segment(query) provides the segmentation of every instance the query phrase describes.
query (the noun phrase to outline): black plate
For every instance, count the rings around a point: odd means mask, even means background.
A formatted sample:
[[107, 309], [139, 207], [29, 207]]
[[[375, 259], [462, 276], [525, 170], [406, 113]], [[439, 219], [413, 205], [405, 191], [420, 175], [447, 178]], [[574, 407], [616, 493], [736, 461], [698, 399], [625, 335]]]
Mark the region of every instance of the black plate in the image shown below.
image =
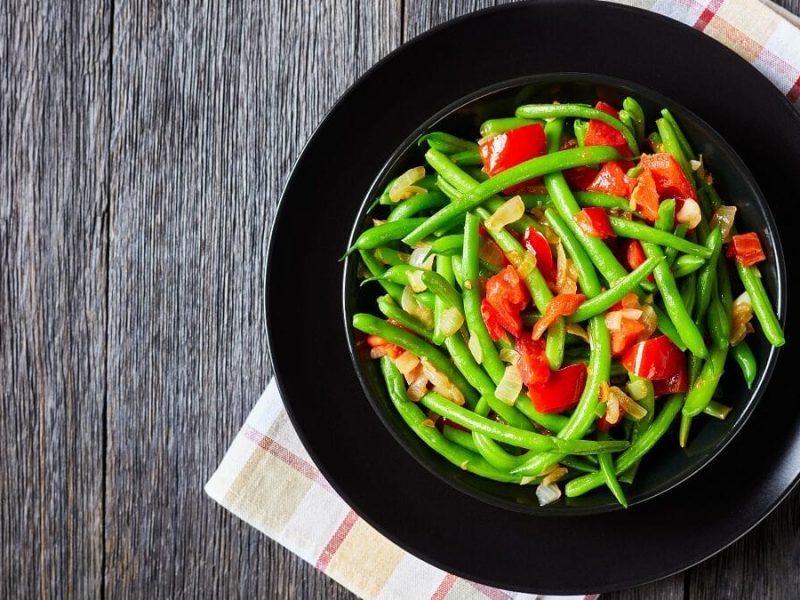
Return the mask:
[[[363, 202], [348, 245], [352, 245], [359, 234], [372, 225], [373, 216], [385, 217], [387, 209], [379, 207], [367, 214], [369, 208], [391, 179], [414, 165], [424, 164], [424, 149], [415, 142], [421, 134], [432, 130], [447, 131], [466, 138], [473, 138], [485, 119], [511, 115], [519, 104], [553, 101], [594, 103], [598, 98], [619, 107], [626, 95], [634, 96], [642, 106], [648, 123], [653, 124], [662, 108], [667, 107], [677, 119], [695, 149], [700, 153], [714, 174], [717, 189], [726, 201], [737, 206], [737, 221], [740, 231], [759, 231], [768, 259], [761, 269], [767, 291], [781, 310], [786, 306], [786, 270], [776, 225], [766, 202], [747, 167], [724, 140], [696, 115], [669, 99], [634, 83], [597, 75], [560, 73], [529, 76], [520, 80], [500, 83], [458, 101], [455, 106], [448, 107], [417, 128], [393, 155]], [[394, 436], [424, 467], [461, 491], [501, 507], [542, 516], [592, 514], [623, 509], [605, 487], [577, 498], [562, 498], [556, 503], [540, 508], [533, 487], [497, 482], [471, 474], [450, 463], [430, 448], [407, 427], [390, 400], [378, 363], [370, 358], [364, 335], [353, 331], [351, 325], [353, 313], [376, 312], [376, 297], [384, 293], [379, 285], [362, 285], [358, 275], [359, 256], [351, 255], [346, 266], [343, 285], [344, 317], [352, 359], [367, 397], [384, 424]], [[725, 447], [749, 417], [766, 387], [780, 353], [761, 336], [755, 336], [750, 340], [761, 370], [752, 390], [748, 390], [738, 369], [728, 369], [719, 385], [723, 401], [734, 409], [725, 421], [707, 418], [696, 420], [692, 428], [690, 444], [683, 450], [677, 444], [677, 433], [668, 433], [669, 441], [658, 445], [648, 456], [633, 485], [625, 488], [630, 507], [664, 492], [697, 473]]]
[[[268, 334], [274, 368], [284, 402], [303, 443], [329, 482], [362, 517], [397, 544], [447, 571], [502, 588], [551, 593], [600, 592], [644, 583], [682, 570], [714, 554], [752, 528], [788, 493], [800, 474], [800, 415], [790, 377], [798, 345], [790, 322], [779, 366], [759, 407], [734, 441], [701, 474], [670, 491], [630, 509], [592, 516], [538, 518], [495, 507], [459, 492], [420, 467], [387, 432], [370, 407], [349, 360], [339, 297], [343, 266], [335, 260], [345, 246], [362, 199], [387, 158], [420, 123], [458, 99], [497, 82], [538, 73], [585, 72], [620, 77], [654, 89], [698, 114], [725, 138], [749, 166], [776, 216], [786, 256], [789, 285], [800, 273], [792, 266], [799, 238], [792, 230], [793, 203], [800, 185], [800, 117], [772, 84], [734, 53], [692, 29], [658, 15], [612, 4], [574, 1], [513, 4], [461, 18], [415, 39], [384, 59], [355, 84], [324, 120], [298, 161], [285, 190], [271, 237], [266, 284]], [[398, 84], [413, 72], [425, 93], [397, 94]], [[372, 124], [367, 136], [358, 132], [365, 122]]]

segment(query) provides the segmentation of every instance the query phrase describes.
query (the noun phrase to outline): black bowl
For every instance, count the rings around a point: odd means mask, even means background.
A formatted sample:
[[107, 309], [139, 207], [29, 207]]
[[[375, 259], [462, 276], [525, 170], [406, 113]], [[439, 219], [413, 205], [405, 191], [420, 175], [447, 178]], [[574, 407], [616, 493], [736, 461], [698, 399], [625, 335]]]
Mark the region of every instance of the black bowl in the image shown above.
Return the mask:
[[[760, 266], [766, 287], [780, 314], [785, 314], [786, 294], [786, 269], [775, 222], [767, 203], [747, 167], [728, 144], [703, 120], [679, 104], [638, 84], [609, 77], [578, 73], [558, 73], [528, 77], [504, 82], [479, 90], [435, 113], [406, 139], [387, 161], [363, 201], [350, 241], [371, 225], [371, 218], [383, 216], [379, 209], [367, 216], [367, 209], [391, 178], [415, 165], [424, 164], [423, 151], [415, 142], [425, 131], [440, 130], [475, 139], [480, 123], [489, 118], [513, 115], [514, 108], [521, 104], [553, 101], [594, 103], [598, 98], [618, 106], [625, 96], [631, 95], [641, 102], [650, 126], [665, 106], [675, 115], [696, 151], [702, 153], [706, 165], [714, 174], [716, 187], [726, 203], [737, 206], [737, 226], [744, 231], [757, 231], [764, 244], [768, 260]], [[358, 256], [347, 262], [343, 283], [344, 312], [351, 357], [361, 383], [373, 409], [397, 441], [422, 465], [444, 481], [461, 491], [499, 507], [542, 515], [591, 514], [615, 510], [621, 507], [604, 488], [578, 498], [565, 498], [547, 507], [539, 507], [533, 486], [521, 486], [488, 480], [464, 471], [434, 452], [406, 426], [392, 405], [376, 361], [370, 359], [364, 345], [351, 326], [352, 315], [357, 312], [376, 312], [375, 298], [381, 293], [378, 285], [362, 286], [356, 276]], [[750, 416], [769, 380], [779, 353], [760, 334], [748, 338], [759, 364], [759, 375], [752, 389], [748, 389], [731, 358], [720, 385], [721, 401], [734, 408], [725, 421], [703, 416], [694, 421], [689, 445], [683, 450], [677, 445], [677, 434], [670, 432], [647, 456], [627, 494], [631, 505], [653, 498], [693, 476], [723, 450]]]

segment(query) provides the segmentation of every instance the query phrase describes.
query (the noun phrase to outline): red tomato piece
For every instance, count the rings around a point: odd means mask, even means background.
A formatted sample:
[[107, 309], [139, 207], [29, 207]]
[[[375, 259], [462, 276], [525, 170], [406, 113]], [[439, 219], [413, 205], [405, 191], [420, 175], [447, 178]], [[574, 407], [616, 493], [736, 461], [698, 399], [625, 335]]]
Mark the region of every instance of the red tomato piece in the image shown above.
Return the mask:
[[491, 304], [484, 298], [481, 302], [481, 314], [489, 334], [495, 342], [507, 336], [501, 324], [500, 320]]
[[687, 367], [686, 360], [682, 360], [679, 369], [673, 376], [666, 379], [653, 381], [654, 395], [659, 396], [676, 393], [684, 393], [688, 391], [689, 385], [688, 371]]
[[668, 153], [658, 153], [656, 154], [642, 154], [639, 164], [645, 169], [649, 169], [654, 179], [657, 191], [662, 198], [690, 198], [697, 200], [696, 192], [674, 157]]
[[626, 317], [622, 317], [620, 323], [620, 328], [610, 331], [611, 336], [612, 354], [618, 356], [624, 353], [627, 348], [637, 340], [640, 334], [644, 331], [645, 327], [640, 321], [632, 319]]
[[766, 260], [766, 256], [764, 252], [757, 234], [755, 232], [733, 235], [726, 249], [726, 256], [735, 258], [742, 265], [748, 267]]
[[517, 362], [517, 366], [523, 383], [528, 387], [539, 384], [545, 383], [549, 378], [551, 374], [545, 351], [545, 344], [544, 340], [533, 340], [527, 335], [522, 335], [516, 339], [515, 345], [515, 349], [519, 355]]
[[383, 348], [388, 356], [393, 359], [398, 357], [405, 351], [402, 347], [395, 345], [380, 337], [375, 335], [369, 335], [366, 339], [368, 345], [372, 348]]
[[581, 166], [565, 170], [563, 173], [568, 184], [572, 190], [587, 191], [588, 187], [593, 183], [599, 172], [597, 169], [585, 166]]
[[585, 300], [585, 294], [559, 294], [551, 299], [547, 306], [543, 315], [536, 323], [533, 329], [532, 336], [533, 340], [539, 340], [549, 326], [562, 316], [568, 316], [574, 313]]
[[629, 186], [629, 179], [618, 162], [614, 161], [610, 161], [605, 163], [587, 190], [588, 191], [608, 194], [621, 197], [627, 197], [630, 191]]
[[[626, 254], [626, 262], [631, 271], [637, 268], [646, 261], [646, 256], [639, 241], [631, 238], [627, 243]], [[647, 281], [654, 281], [652, 274], [647, 276]]]
[[587, 378], [587, 366], [582, 363], [576, 363], [550, 373], [550, 377], [546, 382], [528, 386], [528, 394], [536, 410], [544, 414], [559, 413], [574, 407], [578, 402]]
[[520, 313], [528, 303], [528, 294], [517, 272], [512, 265], [508, 265], [498, 273], [487, 280], [485, 288], [485, 301], [492, 307], [497, 322], [504, 329], [515, 336], [520, 336], [522, 329], [522, 321]]
[[[538, 124], [531, 124], [508, 131], [482, 140], [479, 145], [479, 149], [484, 171], [491, 177], [511, 167], [531, 159], [545, 154], [547, 145], [543, 127]], [[525, 190], [532, 185], [536, 185], [541, 178], [535, 178], [511, 187], [504, 191], [508, 193], [514, 193]]]
[[[620, 131], [604, 122], [592, 118], [589, 122], [584, 139], [584, 146], [603, 145], [616, 147], [626, 145], [626, 140]], [[615, 118], [619, 117], [618, 112], [613, 107], [606, 103], [601, 101], [596, 104], [595, 108], [610, 115]]]
[[554, 282], [556, 278], [556, 271], [551, 247], [545, 236], [531, 226], [525, 231], [524, 242], [525, 247], [536, 256], [536, 265], [545, 279], [550, 282]]
[[587, 207], [574, 215], [575, 221], [584, 232], [591, 236], [603, 239], [614, 237], [614, 233], [612, 229], [607, 215], [604, 209], [597, 207]]
[[637, 343], [625, 352], [622, 359], [622, 364], [628, 371], [645, 378], [652, 380], [663, 380], [673, 377], [679, 370], [685, 359], [684, 355], [679, 348], [672, 343], [667, 337], [662, 335]]
[[653, 222], [657, 219], [659, 204], [659, 196], [655, 181], [652, 173], [649, 169], [645, 168], [638, 176], [634, 187], [630, 197], [646, 220]]

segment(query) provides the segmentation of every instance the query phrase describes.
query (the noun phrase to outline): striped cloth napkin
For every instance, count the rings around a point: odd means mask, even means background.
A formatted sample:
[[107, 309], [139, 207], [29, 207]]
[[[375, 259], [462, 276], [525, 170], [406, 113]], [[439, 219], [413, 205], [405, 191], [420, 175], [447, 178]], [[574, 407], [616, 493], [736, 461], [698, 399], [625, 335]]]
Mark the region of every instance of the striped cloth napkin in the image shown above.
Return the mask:
[[[274, 380], [258, 401], [205, 489], [209, 496], [235, 514], [363, 598], [400, 599], [511, 599], [548, 598], [490, 588], [447, 573], [403, 551], [359, 518], [332, 489], [316, 468], [298, 439], [285, 412]], [[760, 69], [800, 110], [800, 19], [765, 0], [625, 0], [621, 3], [655, 11], [690, 25], [729, 46]], [[572, 596], [589, 600], [597, 596]]]

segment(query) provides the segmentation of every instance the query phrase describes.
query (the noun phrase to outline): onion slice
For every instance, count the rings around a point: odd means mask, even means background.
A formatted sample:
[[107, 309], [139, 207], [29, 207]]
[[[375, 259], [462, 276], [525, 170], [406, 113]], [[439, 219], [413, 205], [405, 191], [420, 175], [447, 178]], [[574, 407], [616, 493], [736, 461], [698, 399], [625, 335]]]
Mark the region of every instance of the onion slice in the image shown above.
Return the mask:
[[522, 389], [522, 382], [520, 373], [516, 365], [512, 364], [506, 367], [504, 374], [497, 386], [495, 392], [495, 396], [500, 400], [509, 405], [513, 405], [516, 401]]
[[734, 300], [732, 310], [732, 317], [730, 339], [730, 344], [734, 346], [740, 343], [748, 333], [755, 331], [752, 324], [753, 312], [752, 303], [748, 293], [744, 292]]
[[494, 232], [498, 232], [506, 226], [522, 218], [525, 212], [524, 204], [520, 196], [516, 195], [505, 202], [485, 221], [486, 228]]
[[482, 348], [478, 339], [476, 335], [471, 334], [468, 343], [468, 347], [473, 357], [478, 364], [482, 364], [483, 356]]
[[440, 331], [445, 337], [449, 337], [459, 331], [464, 322], [464, 315], [455, 307], [446, 307], [442, 312], [440, 323]]
[[419, 166], [408, 170], [402, 174], [397, 178], [389, 191], [389, 198], [394, 202], [398, 202], [419, 193], [427, 191], [419, 186], [412, 185], [425, 176], [425, 170], [424, 166]]
[[561, 489], [555, 484], [546, 485], [540, 484], [536, 489], [536, 496], [540, 506], [545, 506], [557, 501], [561, 498]]
[[731, 238], [731, 232], [734, 222], [737, 209], [735, 206], [720, 205], [712, 216], [710, 223], [710, 227], [712, 230], [717, 226], [719, 226], [722, 234], [722, 241], [725, 243], [729, 242]]

